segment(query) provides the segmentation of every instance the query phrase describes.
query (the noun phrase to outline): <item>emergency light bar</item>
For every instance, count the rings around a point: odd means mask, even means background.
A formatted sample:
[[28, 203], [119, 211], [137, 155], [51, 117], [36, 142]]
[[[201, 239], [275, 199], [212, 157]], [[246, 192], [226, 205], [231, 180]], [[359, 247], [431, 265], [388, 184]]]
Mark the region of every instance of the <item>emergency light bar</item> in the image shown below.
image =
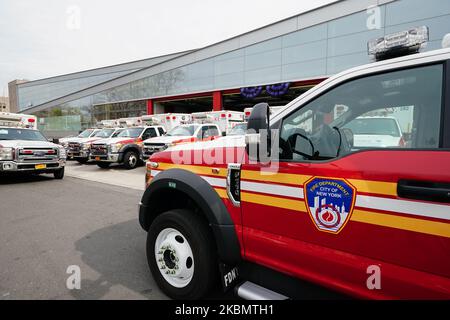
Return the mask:
[[28, 115], [11, 113], [1, 112], [0, 115], [0, 126], [16, 128], [34, 128], [36, 124], [36, 119], [34, 116], [30, 116]]
[[429, 39], [429, 30], [427, 26], [423, 26], [387, 35], [383, 37], [372, 40], [368, 42], [368, 54], [374, 56], [377, 61], [401, 56], [413, 53], [417, 53], [421, 48], [425, 46]]

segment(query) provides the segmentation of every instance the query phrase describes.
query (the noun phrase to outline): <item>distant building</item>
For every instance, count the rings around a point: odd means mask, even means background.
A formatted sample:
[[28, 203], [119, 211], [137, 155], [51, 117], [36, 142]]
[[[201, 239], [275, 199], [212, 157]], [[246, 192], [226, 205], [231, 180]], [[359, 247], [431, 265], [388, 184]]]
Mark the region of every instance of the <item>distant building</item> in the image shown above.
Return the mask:
[[19, 108], [18, 89], [18, 85], [27, 82], [27, 80], [15, 80], [8, 83], [9, 101], [9, 106], [10, 112], [18, 113], [22, 108]]
[[[430, 32], [430, 38], [425, 51], [441, 48], [443, 36], [449, 32], [450, 20], [450, 0], [444, 0], [402, 0], [336, 0], [324, 6], [202, 48], [115, 65], [20, 83], [10, 83], [11, 109], [38, 116], [40, 120], [40, 129], [50, 136], [56, 136], [56, 133], [73, 134], [102, 120], [137, 116], [148, 114], [232, 110], [241, 111], [260, 102], [266, 102], [274, 106], [283, 106], [325, 79], [346, 69], [371, 62], [373, 58], [367, 52], [367, 41], [416, 27], [427, 26]], [[51, 65], [42, 65], [43, 70], [50, 69]], [[342, 108], [335, 112], [346, 112]]]
[[0, 96], [0, 112], [10, 112], [9, 98], [8, 97], [4, 97]]

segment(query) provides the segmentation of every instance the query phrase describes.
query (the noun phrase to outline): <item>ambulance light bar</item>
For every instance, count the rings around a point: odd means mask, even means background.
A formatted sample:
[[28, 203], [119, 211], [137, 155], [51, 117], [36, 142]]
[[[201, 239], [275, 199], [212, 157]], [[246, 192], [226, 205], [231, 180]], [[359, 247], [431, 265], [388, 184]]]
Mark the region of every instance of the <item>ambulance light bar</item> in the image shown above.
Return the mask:
[[383, 37], [372, 40], [368, 42], [368, 54], [374, 56], [377, 61], [413, 53], [417, 53], [429, 40], [429, 30], [427, 26], [422, 26], [416, 28], [387, 35]]

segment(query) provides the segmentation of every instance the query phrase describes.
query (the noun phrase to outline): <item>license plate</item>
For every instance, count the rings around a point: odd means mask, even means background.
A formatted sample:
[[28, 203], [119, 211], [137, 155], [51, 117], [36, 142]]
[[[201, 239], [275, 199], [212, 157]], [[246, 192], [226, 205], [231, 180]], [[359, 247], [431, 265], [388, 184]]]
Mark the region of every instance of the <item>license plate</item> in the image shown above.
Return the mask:
[[95, 157], [96, 162], [97, 161], [100, 161], [102, 159], [99, 157]]
[[37, 170], [42, 169], [46, 169], [46, 164], [37, 164], [36, 166], [35, 164], [35, 169], [39, 169]]

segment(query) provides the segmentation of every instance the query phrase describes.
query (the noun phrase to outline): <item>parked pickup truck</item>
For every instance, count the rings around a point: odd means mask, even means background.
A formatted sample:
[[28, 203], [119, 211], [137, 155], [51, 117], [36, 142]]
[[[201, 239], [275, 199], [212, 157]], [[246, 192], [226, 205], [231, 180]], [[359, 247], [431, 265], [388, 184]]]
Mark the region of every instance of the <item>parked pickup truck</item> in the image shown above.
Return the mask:
[[133, 169], [137, 167], [142, 160], [142, 141], [151, 137], [158, 137], [166, 130], [161, 126], [143, 126], [141, 127], [135, 127], [123, 128], [121, 132], [116, 137], [98, 140], [92, 143], [90, 149], [90, 159], [95, 161], [100, 168], [108, 168], [113, 163], [123, 164], [126, 169]]
[[57, 144], [49, 142], [40, 132], [22, 121], [22, 115], [9, 113], [0, 113], [0, 173], [15, 172], [22, 172], [35, 174], [48, 173], [52, 173], [56, 179], [63, 179], [66, 160], [66, 152], [64, 148]]

